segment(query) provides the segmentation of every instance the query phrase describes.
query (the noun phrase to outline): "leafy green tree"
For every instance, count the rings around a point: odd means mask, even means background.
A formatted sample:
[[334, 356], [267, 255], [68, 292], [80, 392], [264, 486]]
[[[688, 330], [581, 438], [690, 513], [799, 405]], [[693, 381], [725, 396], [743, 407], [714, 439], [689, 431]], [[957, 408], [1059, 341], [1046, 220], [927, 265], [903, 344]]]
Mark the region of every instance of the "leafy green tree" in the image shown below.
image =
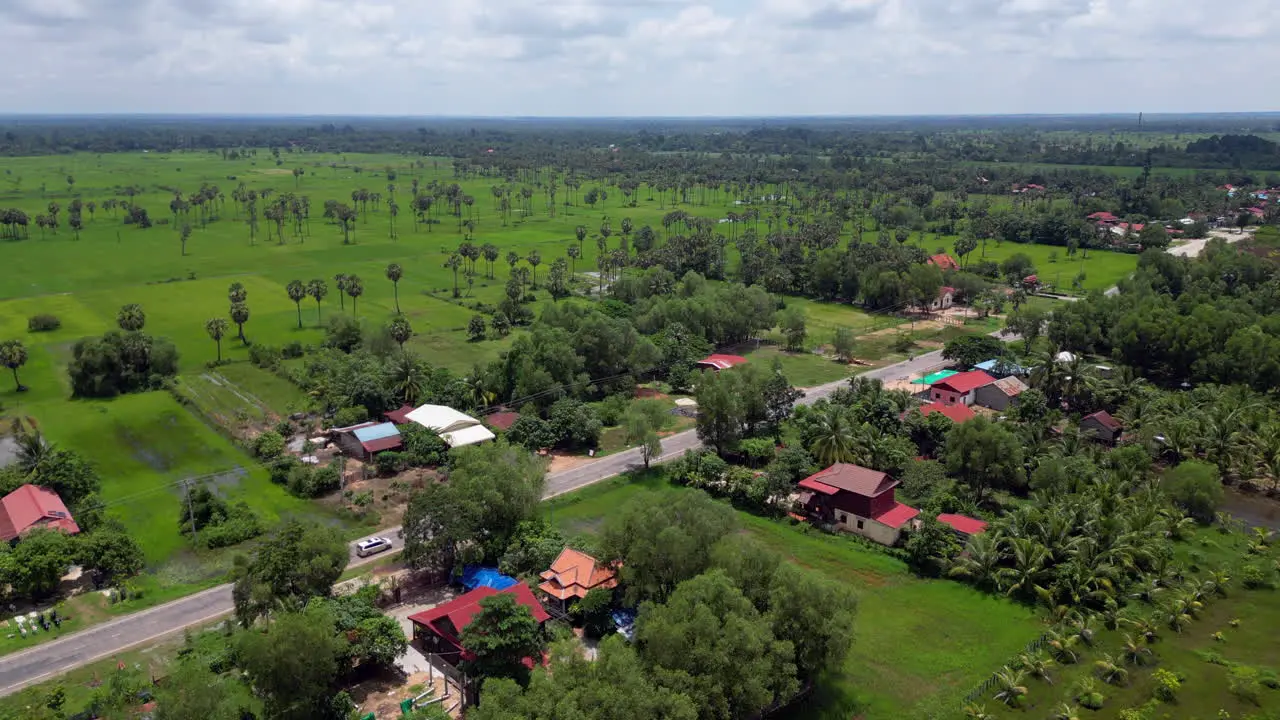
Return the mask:
[[130, 303], [121, 307], [116, 316], [117, 324], [121, 330], [128, 332], [134, 332], [142, 330], [145, 325], [146, 318], [145, 313], [140, 305], [135, 303]]
[[61, 579], [68, 571], [75, 558], [75, 550], [71, 537], [59, 531], [48, 529], [35, 529], [26, 534], [9, 555], [12, 565], [9, 582], [15, 592], [22, 596], [38, 600], [48, 597], [56, 590]]
[[221, 341], [225, 336], [229, 327], [228, 320], [219, 317], [210, 319], [205, 322], [205, 329], [210, 338], [216, 343], [217, 353], [217, 358], [216, 362], [220, 364], [222, 362], [221, 349]]
[[744, 416], [743, 397], [739, 395], [737, 385], [730, 372], [718, 372], [706, 371], [698, 378], [695, 392], [698, 404], [698, 414], [696, 420], [696, 431], [699, 439], [715, 448], [718, 453], [723, 454], [735, 448], [744, 431]]
[[300, 280], [292, 280], [287, 284], [286, 289], [287, 295], [295, 304], [297, 312], [298, 328], [302, 329], [301, 302], [306, 298], [308, 293], [307, 288]]
[[779, 316], [779, 327], [786, 339], [786, 349], [790, 351], [798, 351], [803, 350], [804, 342], [807, 336], [806, 321], [805, 313], [800, 307], [791, 306]]
[[986, 335], [962, 335], [947, 342], [943, 350], [943, 357], [965, 368], [970, 368], [984, 361], [1000, 357], [1005, 353], [1004, 343], [993, 337]]
[[1204, 525], [1212, 522], [1225, 494], [1220, 477], [1219, 468], [1212, 464], [1195, 460], [1184, 462], [1165, 472], [1161, 482], [1161, 487], [1169, 498], [1189, 515]]
[[961, 235], [954, 243], [954, 250], [960, 259], [962, 264], [964, 264], [968, 255], [977, 248], [978, 244], [976, 237], [972, 233], [966, 232]]
[[548, 412], [548, 420], [557, 436], [557, 444], [569, 448], [588, 448], [597, 446], [602, 425], [593, 407], [573, 398], [563, 398], [553, 403]]
[[462, 645], [474, 654], [474, 658], [464, 662], [465, 672], [482, 677], [504, 677], [526, 682], [529, 672], [522, 662], [527, 658], [540, 659], [542, 644], [541, 628], [529, 608], [518, 603], [514, 595], [507, 593], [497, 593], [481, 600], [479, 611], [461, 632]]
[[308, 525], [292, 519], [259, 546], [253, 558], [239, 563], [233, 573], [235, 580], [233, 595], [237, 619], [247, 628], [258, 618], [278, 609], [295, 610], [304, 606], [311, 597], [328, 597], [333, 585], [346, 567], [349, 557], [347, 545], [336, 530], [318, 525]]
[[546, 570], [566, 546], [566, 541], [560, 532], [543, 519], [521, 521], [499, 561], [499, 568], [503, 573], [514, 576], [518, 575], [535, 574]]
[[813, 680], [826, 669], [841, 666], [854, 644], [857, 598], [847, 585], [832, 580], [823, 575], [787, 562], [778, 565], [771, 579], [769, 610], [766, 616], [779, 640], [790, 643], [794, 650], [798, 677], [803, 680]]
[[535, 416], [525, 415], [517, 419], [507, 431], [505, 435], [508, 441], [532, 451], [537, 451], [553, 447], [559, 440], [559, 436], [555, 429], [550, 423]]
[[931, 515], [927, 515], [919, 527], [911, 531], [905, 544], [906, 559], [908, 564], [917, 574], [927, 577], [935, 577], [941, 574], [949, 561], [961, 548], [952, 531]]
[[48, 446], [37, 457], [31, 458], [34, 462], [29, 467], [27, 481], [52, 490], [70, 507], [76, 507], [101, 489], [101, 477], [92, 464], [81, 454], [72, 450], [66, 450], [53, 446]]
[[15, 339], [0, 342], [0, 364], [8, 368], [12, 373], [16, 390], [23, 393], [26, 389], [19, 379], [18, 370], [25, 365], [28, 359], [28, 352], [22, 341]]
[[216, 674], [210, 670], [207, 664], [191, 660], [178, 663], [176, 667], [155, 692], [157, 707], [155, 713], [155, 720], [242, 720], [256, 709], [257, 702], [249, 693], [245, 685], [233, 676]]
[[1040, 307], [1025, 304], [1006, 315], [1005, 332], [1018, 334], [1023, 340], [1025, 352], [1030, 352], [1032, 346], [1039, 338], [1043, 336], [1044, 328], [1049, 316], [1047, 311]]
[[606, 520], [601, 537], [601, 546], [606, 559], [622, 561], [620, 574], [631, 600], [660, 599], [667, 597], [677, 584], [702, 572], [709, 565], [711, 549], [719, 539], [737, 528], [737, 518], [730, 507], [716, 502], [702, 492], [685, 492], [673, 499], [667, 494], [649, 493], [639, 494]]
[[468, 335], [468, 341], [477, 342], [485, 339], [486, 333], [486, 325], [483, 315], [477, 314], [472, 316], [469, 322], [467, 331]]
[[799, 687], [793, 643], [777, 638], [771, 625], [722, 571], [715, 570], [680, 583], [666, 604], [643, 603], [637, 622], [635, 642], [639, 656], [651, 666], [660, 684], [689, 696], [697, 706], [700, 717], [715, 718], [753, 717], [777, 701], [791, 698]]
[[338, 634], [332, 612], [326, 606], [312, 606], [300, 612], [287, 612], [280, 615], [267, 627], [259, 631], [242, 632], [236, 637], [235, 650], [238, 665], [243, 669], [256, 693], [263, 701], [268, 717], [289, 720], [339, 719], [334, 715], [334, 686], [340, 671], [340, 661], [347, 654], [346, 641]]
[[396, 619], [383, 613], [376, 604], [379, 589], [377, 585], [366, 585], [356, 592], [331, 598], [313, 598], [308, 605], [309, 611], [313, 605], [323, 608], [333, 617], [336, 633], [346, 638], [347, 644], [344, 662], [349, 665], [375, 665], [390, 669], [399, 657], [405, 653], [408, 644], [404, 633]]
[[833, 340], [833, 350], [837, 357], [843, 362], [847, 363], [853, 360], [856, 341], [854, 333], [850, 328], [840, 327], [835, 332]]
[[651, 419], [642, 412], [629, 412], [625, 418], [626, 436], [627, 445], [640, 446], [642, 459], [645, 469], [649, 467], [652, 459], [661, 455], [661, 440], [655, 428]]
[[523, 449], [499, 441], [479, 446], [469, 446], [453, 452], [448, 484], [432, 483], [412, 495], [403, 520], [404, 558], [413, 567], [452, 570], [466, 559], [496, 561], [505, 550], [520, 524], [537, 516], [544, 480], [544, 469], [541, 461]]
[[948, 472], [969, 486], [979, 499], [984, 498], [989, 488], [1018, 489], [1025, 485], [1025, 475], [1022, 444], [1016, 435], [1002, 425], [990, 421], [984, 416], [980, 415], [968, 422], [957, 424], [947, 436], [944, 454], [944, 459]]
[[569, 267], [566, 261], [562, 258], [556, 258], [551, 266], [548, 278], [547, 287], [553, 299], [558, 300], [571, 295]]
[[95, 572], [108, 581], [116, 581], [133, 576], [142, 570], [145, 564], [145, 558], [139, 544], [121, 529], [104, 527], [76, 538], [75, 554], [78, 562], [83, 568]]

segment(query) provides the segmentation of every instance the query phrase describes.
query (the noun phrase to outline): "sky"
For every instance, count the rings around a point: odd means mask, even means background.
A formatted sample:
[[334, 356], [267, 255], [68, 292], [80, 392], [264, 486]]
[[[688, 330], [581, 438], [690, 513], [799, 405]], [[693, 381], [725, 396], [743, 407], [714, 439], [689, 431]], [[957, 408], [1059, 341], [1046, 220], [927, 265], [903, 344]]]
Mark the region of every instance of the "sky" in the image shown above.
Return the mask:
[[520, 116], [733, 116], [1280, 111], [1280, 50], [1280, 1], [1261, 0], [0, 0], [0, 44], [6, 59], [6, 81], [0, 85], [0, 109], [8, 113], [158, 113]]

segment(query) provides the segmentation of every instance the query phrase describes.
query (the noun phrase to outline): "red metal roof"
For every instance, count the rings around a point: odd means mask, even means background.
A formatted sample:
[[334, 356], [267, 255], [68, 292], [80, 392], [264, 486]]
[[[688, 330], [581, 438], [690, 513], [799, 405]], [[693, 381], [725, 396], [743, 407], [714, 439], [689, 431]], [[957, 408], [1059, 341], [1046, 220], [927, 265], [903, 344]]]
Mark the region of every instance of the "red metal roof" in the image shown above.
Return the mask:
[[398, 435], [388, 437], [378, 438], [373, 440], [361, 442], [361, 446], [366, 452], [373, 453], [396, 449], [402, 445], [402, 438]]
[[951, 514], [945, 513], [937, 516], [939, 522], [949, 526], [955, 530], [967, 535], [973, 535], [983, 533], [989, 524], [984, 521], [958, 514]]
[[889, 478], [887, 474], [856, 465], [845, 463], [837, 463], [802, 480], [798, 485], [803, 488], [828, 495], [834, 495], [840, 491], [844, 491], [867, 497], [875, 497], [897, 486], [897, 482]]
[[936, 255], [930, 257], [927, 262], [938, 267], [943, 270], [955, 270], [959, 269], [959, 265], [955, 259], [948, 254], [943, 253]]
[[1102, 221], [1117, 221], [1120, 219], [1110, 212], [1100, 211], [1091, 214], [1087, 216], [1087, 219]]
[[961, 394], [967, 393], [975, 389], [996, 382], [995, 378], [982, 371], [976, 370], [953, 375], [933, 384], [933, 388], [943, 388]]
[[1103, 409], [1081, 419], [1083, 421], [1092, 419], [1107, 428], [1114, 431], [1118, 431], [1122, 429], [1122, 425]]
[[[481, 586], [448, 602], [425, 611], [410, 615], [407, 619], [416, 624], [428, 627], [438, 634], [459, 645], [459, 637], [462, 632], [480, 610], [480, 603], [483, 599], [501, 592], [513, 594], [519, 604], [529, 608], [535, 620], [540, 623], [547, 621], [551, 617], [538, 601], [527, 584], [519, 583], [504, 590], [499, 591], [487, 586]], [[448, 619], [448, 626], [440, 621]]]
[[509, 429], [520, 417], [519, 413], [506, 411], [494, 413], [483, 418], [484, 423], [497, 430], [505, 431]]
[[741, 356], [724, 354], [712, 354], [697, 363], [697, 365], [711, 367], [720, 370], [728, 369], [738, 365], [746, 363], [747, 359]]
[[900, 503], [895, 503], [895, 505], [872, 519], [882, 524], [895, 529], [900, 528], [919, 514], [919, 510]]
[[946, 404], [934, 402], [926, 405], [920, 409], [921, 413], [925, 416], [935, 413], [940, 413], [955, 422], [960, 423], [973, 419], [975, 415], [974, 411], [967, 406], [958, 404]]
[[384, 413], [387, 420], [398, 425], [407, 424], [409, 421], [407, 416], [415, 407], [406, 404], [395, 410]]
[[0, 540], [10, 541], [31, 529], [38, 527], [45, 527], [73, 534], [78, 533], [79, 528], [59, 496], [51, 490], [31, 484], [26, 484], [19, 487], [0, 500]]

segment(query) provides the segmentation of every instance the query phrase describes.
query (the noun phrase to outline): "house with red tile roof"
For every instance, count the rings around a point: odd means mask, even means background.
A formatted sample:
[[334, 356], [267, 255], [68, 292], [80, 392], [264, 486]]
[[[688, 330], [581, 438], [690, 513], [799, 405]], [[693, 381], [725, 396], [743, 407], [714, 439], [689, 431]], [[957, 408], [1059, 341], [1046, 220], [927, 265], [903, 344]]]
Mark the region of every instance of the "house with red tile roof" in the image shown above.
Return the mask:
[[890, 547], [897, 542], [903, 528], [913, 525], [919, 510], [896, 501], [895, 492], [898, 482], [884, 473], [849, 463], [837, 463], [799, 482], [800, 500], [808, 517], [814, 521], [869, 538]]
[[976, 389], [994, 383], [996, 379], [983, 371], [973, 370], [947, 377], [932, 384], [929, 393], [929, 401], [945, 404], [960, 404], [968, 406], [974, 404]]
[[490, 414], [482, 419], [484, 423], [495, 430], [505, 432], [520, 418], [520, 414], [515, 412], [507, 411], [503, 411]]
[[574, 600], [584, 598], [593, 589], [614, 589], [618, 583], [616, 570], [601, 563], [591, 556], [571, 548], [566, 547], [551, 565], [550, 569], [539, 574], [544, 581], [537, 588], [556, 601], [566, 610], [569, 603]]
[[971, 536], [983, 533], [989, 525], [984, 521], [963, 515], [944, 513], [937, 516], [937, 520], [941, 523], [948, 526], [964, 540]]
[[960, 423], [974, 418], [977, 415], [967, 406], [959, 404], [947, 404], [935, 402], [931, 402], [919, 408], [921, 414], [927, 417], [933, 414], [940, 414], [950, 419], [955, 422]]
[[[524, 583], [518, 583], [501, 591], [487, 586], [480, 586], [452, 600], [408, 617], [413, 629], [413, 641], [429, 652], [435, 653], [454, 665], [475, 657], [462, 645], [461, 636], [463, 631], [481, 610], [481, 600], [500, 593], [514, 594], [517, 603], [528, 608], [537, 622], [541, 625], [550, 619], [550, 615], [539, 602], [528, 585]], [[525, 666], [532, 668], [536, 662], [531, 658], [524, 658]]]
[[1086, 219], [1094, 222], [1100, 226], [1108, 226], [1118, 224], [1122, 219], [1109, 212], [1102, 211], [1093, 213], [1087, 216]]
[[725, 354], [712, 354], [696, 363], [697, 367], [719, 371], [729, 369], [738, 365], [745, 364], [747, 359], [741, 356]]
[[1109, 444], [1113, 443], [1121, 436], [1123, 429], [1123, 425], [1103, 409], [1082, 418], [1080, 425], [1081, 432], [1098, 440]]
[[955, 270], [960, 270], [959, 263], [948, 254], [944, 253], [932, 256], [927, 261], [927, 263], [939, 267], [942, 271]]
[[57, 493], [49, 489], [31, 484], [24, 484], [0, 499], [0, 540], [11, 542], [34, 529], [53, 529], [76, 535], [80, 530], [74, 519]]

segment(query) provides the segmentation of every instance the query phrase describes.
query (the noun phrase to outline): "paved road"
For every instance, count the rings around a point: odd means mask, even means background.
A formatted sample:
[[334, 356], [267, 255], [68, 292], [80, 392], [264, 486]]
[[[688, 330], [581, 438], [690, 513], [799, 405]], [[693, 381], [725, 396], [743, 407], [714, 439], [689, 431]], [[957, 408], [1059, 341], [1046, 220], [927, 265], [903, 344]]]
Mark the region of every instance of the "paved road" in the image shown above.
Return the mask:
[[[23, 651], [0, 658], [0, 696], [8, 695], [47, 678], [179, 632], [185, 628], [215, 620], [232, 612], [231, 585], [226, 584], [159, 606], [125, 616]], [[630, 449], [597, 460], [583, 466], [547, 475], [544, 496], [549, 498], [579, 489], [642, 466], [639, 449]], [[862, 376], [881, 380], [887, 384], [935, 369], [945, 363], [939, 350], [921, 355], [910, 360], [865, 372]], [[690, 430], [663, 438], [663, 452], [657, 463], [675, 459], [686, 451], [701, 446], [694, 431]], [[806, 390], [800, 404], [812, 404], [848, 382], [841, 380]], [[378, 532], [393, 543], [395, 550], [403, 545], [398, 536], [399, 526]], [[352, 542], [350, 567], [371, 562], [377, 558], [358, 558]]]

